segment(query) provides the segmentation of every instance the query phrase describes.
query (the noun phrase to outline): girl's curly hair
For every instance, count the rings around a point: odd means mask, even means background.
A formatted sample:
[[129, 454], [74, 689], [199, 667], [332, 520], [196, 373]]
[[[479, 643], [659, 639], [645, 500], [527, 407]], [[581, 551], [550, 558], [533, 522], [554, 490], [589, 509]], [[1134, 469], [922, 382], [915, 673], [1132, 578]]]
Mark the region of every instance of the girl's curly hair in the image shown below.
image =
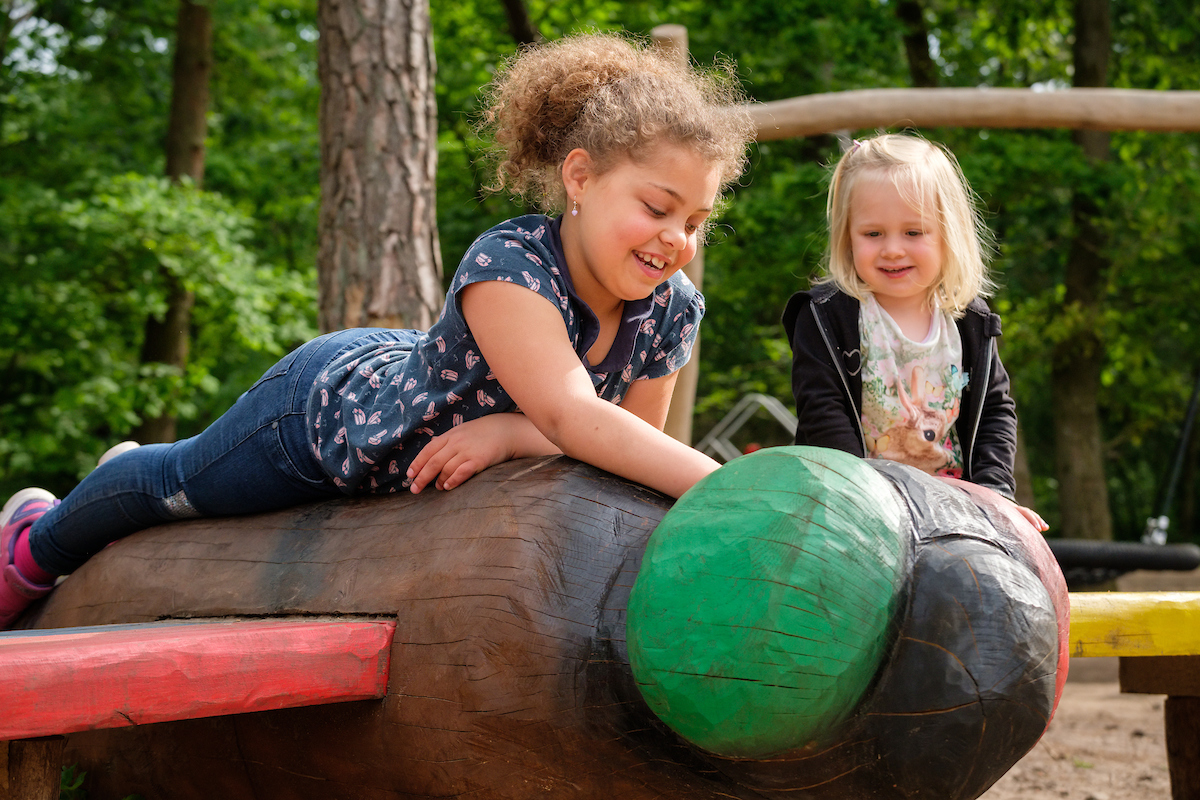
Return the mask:
[[677, 62], [644, 43], [616, 34], [584, 33], [524, 49], [502, 66], [488, 92], [481, 129], [495, 140], [495, 181], [490, 190], [512, 192], [549, 212], [563, 208], [566, 200], [559, 170], [567, 154], [576, 148], [585, 149], [599, 170], [605, 171], [622, 158], [639, 158], [663, 142], [688, 146], [720, 168], [722, 190], [738, 178], [746, 164], [746, 146], [754, 137], [755, 127], [747, 112], [737, 105], [745, 100], [729, 65], [719, 65], [709, 73]]

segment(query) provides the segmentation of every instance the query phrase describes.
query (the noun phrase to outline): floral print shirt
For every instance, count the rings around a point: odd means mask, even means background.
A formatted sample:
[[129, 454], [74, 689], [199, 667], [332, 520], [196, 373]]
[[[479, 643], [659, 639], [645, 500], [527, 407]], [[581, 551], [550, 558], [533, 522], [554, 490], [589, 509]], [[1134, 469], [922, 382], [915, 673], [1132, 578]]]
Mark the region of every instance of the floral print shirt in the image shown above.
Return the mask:
[[441, 315], [428, 332], [406, 332], [394, 342], [374, 343], [347, 352], [325, 368], [309, 396], [306, 419], [313, 451], [332, 481], [346, 493], [394, 492], [407, 486], [406, 469], [425, 444], [452, 427], [488, 414], [520, 411], [488, 367], [461, 312], [458, 297], [465, 285], [486, 281], [505, 281], [525, 286], [559, 309], [576, 353], [589, 372], [598, 396], [618, 405], [633, 381], [662, 377], [679, 370], [689, 358], [704, 311], [703, 297], [681, 271], [644, 299], [625, 303], [624, 316], [610, 351], [599, 364], [590, 364], [586, 356], [600, 330], [595, 314], [575, 293], [562, 251], [559, 229], [561, 220], [531, 214], [501, 223], [481, 235], [466, 252], [453, 278]]
[[862, 303], [859, 321], [862, 356], [862, 421], [870, 458], [883, 458], [908, 464], [933, 474], [962, 477], [962, 454], [955, 430], [963, 389], [968, 381], [962, 369], [962, 341], [956, 325], [948, 312], [940, 310], [934, 314], [930, 332], [924, 342], [915, 342], [907, 338], [889, 315], [869, 293]]

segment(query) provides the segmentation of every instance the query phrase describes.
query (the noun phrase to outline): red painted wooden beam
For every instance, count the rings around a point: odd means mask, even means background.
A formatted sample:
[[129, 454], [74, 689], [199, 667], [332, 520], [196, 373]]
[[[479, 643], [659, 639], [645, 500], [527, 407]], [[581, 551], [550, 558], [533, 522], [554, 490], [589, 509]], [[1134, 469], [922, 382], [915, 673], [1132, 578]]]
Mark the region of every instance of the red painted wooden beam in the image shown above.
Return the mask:
[[0, 741], [167, 721], [383, 697], [386, 690], [390, 646], [396, 623], [389, 621], [254, 620], [250, 621], [139, 624], [12, 632], [0, 636]]

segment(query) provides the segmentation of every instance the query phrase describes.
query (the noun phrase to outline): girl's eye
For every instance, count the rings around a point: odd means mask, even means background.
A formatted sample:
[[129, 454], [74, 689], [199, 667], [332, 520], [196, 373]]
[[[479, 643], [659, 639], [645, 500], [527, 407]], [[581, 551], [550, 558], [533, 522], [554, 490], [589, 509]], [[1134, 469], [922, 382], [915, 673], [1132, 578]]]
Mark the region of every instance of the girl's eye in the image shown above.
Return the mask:
[[697, 229], [697, 225], [690, 223], [685, 223], [685, 230], [689, 233], [694, 233]]
[[921, 236], [925, 233], [921, 230], [910, 230], [908, 233], [909, 236]]
[[664, 217], [666, 213], [646, 203], [645, 205], [647, 209], [653, 216], [658, 217]]

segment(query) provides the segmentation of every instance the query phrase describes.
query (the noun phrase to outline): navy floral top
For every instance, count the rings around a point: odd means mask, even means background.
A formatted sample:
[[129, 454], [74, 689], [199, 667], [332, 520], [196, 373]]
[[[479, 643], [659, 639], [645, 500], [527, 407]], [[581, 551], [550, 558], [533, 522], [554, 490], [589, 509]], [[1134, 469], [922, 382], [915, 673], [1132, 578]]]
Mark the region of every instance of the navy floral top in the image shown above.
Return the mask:
[[703, 297], [681, 271], [644, 299], [625, 303], [624, 316], [613, 344], [601, 363], [592, 365], [585, 356], [600, 332], [596, 316], [574, 291], [562, 251], [559, 229], [561, 220], [529, 214], [504, 222], [482, 234], [472, 245], [456, 270], [441, 315], [428, 332], [396, 331], [395, 341], [372, 343], [345, 353], [326, 366], [308, 397], [307, 423], [314, 452], [332, 481], [346, 493], [394, 492], [408, 485], [405, 473], [410, 463], [431, 438], [469, 420], [489, 414], [520, 411], [489, 369], [461, 312], [458, 297], [464, 286], [483, 281], [507, 281], [525, 286], [559, 308], [576, 353], [589, 372], [599, 397], [619, 404], [633, 381], [661, 377], [679, 370], [689, 358], [704, 311]]

